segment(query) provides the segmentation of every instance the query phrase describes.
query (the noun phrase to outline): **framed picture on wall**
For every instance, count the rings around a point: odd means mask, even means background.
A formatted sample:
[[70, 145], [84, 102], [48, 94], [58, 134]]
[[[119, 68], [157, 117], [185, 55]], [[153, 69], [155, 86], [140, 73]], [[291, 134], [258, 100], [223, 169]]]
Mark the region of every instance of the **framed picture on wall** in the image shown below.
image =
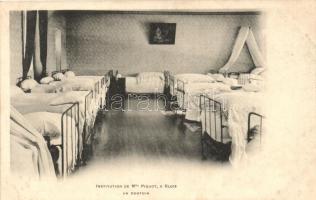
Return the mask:
[[150, 26], [150, 38], [149, 43], [152, 44], [175, 44], [176, 25], [176, 23], [151, 23]]

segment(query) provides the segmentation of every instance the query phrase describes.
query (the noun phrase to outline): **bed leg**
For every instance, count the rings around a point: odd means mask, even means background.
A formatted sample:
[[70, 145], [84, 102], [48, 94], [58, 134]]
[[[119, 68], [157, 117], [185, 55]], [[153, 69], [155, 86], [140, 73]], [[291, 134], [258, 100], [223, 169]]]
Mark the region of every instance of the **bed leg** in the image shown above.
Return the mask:
[[204, 139], [205, 132], [203, 133], [202, 131], [201, 138], [201, 152], [202, 160], [207, 160], [207, 158], [205, 154], [205, 137]]
[[49, 151], [50, 151], [53, 163], [56, 175], [57, 176], [61, 175], [61, 172], [59, 171], [58, 164], [58, 160], [60, 156], [58, 148], [55, 146], [51, 146], [49, 147]]

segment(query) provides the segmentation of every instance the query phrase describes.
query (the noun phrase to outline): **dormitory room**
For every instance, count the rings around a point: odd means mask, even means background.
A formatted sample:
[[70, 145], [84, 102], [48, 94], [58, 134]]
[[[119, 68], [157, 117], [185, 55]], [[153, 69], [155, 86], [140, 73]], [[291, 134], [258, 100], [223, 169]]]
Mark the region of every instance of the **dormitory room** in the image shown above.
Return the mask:
[[264, 145], [264, 129], [265, 115], [261, 101], [263, 93], [266, 69], [264, 13], [257, 11], [176, 12], [166, 11], [62, 11], [29, 10], [10, 12], [10, 117], [10, 167], [13, 174], [39, 179], [49, 177], [55, 179], [67, 179], [114, 165], [135, 165], [150, 162], [163, 166], [167, 163], [192, 163], [209, 167], [229, 167], [242, 165], [260, 152]]

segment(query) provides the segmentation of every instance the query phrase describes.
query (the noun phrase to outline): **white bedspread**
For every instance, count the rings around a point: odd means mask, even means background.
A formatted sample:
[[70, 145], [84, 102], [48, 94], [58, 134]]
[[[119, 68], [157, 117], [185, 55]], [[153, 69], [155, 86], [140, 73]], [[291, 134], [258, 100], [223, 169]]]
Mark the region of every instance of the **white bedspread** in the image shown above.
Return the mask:
[[177, 100], [179, 105], [187, 111], [186, 115], [186, 119], [195, 121], [199, 121], [199, 103], [200, 95], [205, 94], [212, 94], [214, 95], [223, 92], [231, 91], [230, 86], [223, 83], [198, 82], [196, 83], [188, 83], [184, 85], [184, 91], [185, 95], [183, 97], [183, 93], [178, 92], [177, 95]]
[[154, 79], [149, 79], [148, 81], [144, 80], [143, 80], [140, 82], [138, 82], [137, 77], [125, 77], [126, 83], [126, 92], [129, 93], [134, 93], [138, 94], [147, 93], [163, 93], [164, 89], [164, 84], [165, 84], [164, 80], [156, 78]]
[[105, 101], [107, 89], [106, 83], [105, 82], [103, 86], [102, 87], [101, 82], [102, 78], [104, 78], [104, 76], [76, 76], [77, 78], [88, 79], [92, 79], [94, 82], [95, 83], [99, 82], [99, 94], [96, 95], [99, 95], [95, 98], [96, 102], [96, 106], [101, 107], [103, 107], [105, 105]]
[[[25, 114], [24, 116], [27, 121], [40, 133], [44, 136], [50, 136], [50, 143], [53, 145], [64, 145], [64, 160], [66, 161], [65, 167], [68, 166], [68, 171], [74, 170], [76, 163], [76, 159], [80, 154], [80, 148], [81, 148], [78, 131], [76, 127], [75, 119], [68, 116], [63, 117], [63, 124], [61, 125], [62, 114], [58, 113], [40, 112]], [[64, 144], [62, 142], [62, 138], [64, 138]], [[62, 157], [61, 151], [59, 159]], [[61, 170], [61, 162], [59, 167]], [[62, 128], [63, 130], [63, 136], [62, 133]], [[66, 168], [63, 169], [66, 171]]]
[[[55, 98], [66, 94], [64, 93], [28, 93], [30, 94], [17, 95], [11, 98], [11, 103], [21, 114], [25, 114], [35, 112], [40, 112], [42, 111], [56, 113], [63, 113], [68, 107], [69, 109], [70, 104], [59, 105], [55, 106], [50, 105], [51, 101]], [[75, 91], [77, 97], [79, 102], [79, 117], [79, 138], [80, 144], [82, 144], [83, 138], [83, 129], [85, 122], [91, 125], [94, 124], [96, 114], [95, 107], [93, 100], [90, 105], [87, 113], [85, 113], [85, 105], [84, 100], [86, 95], [89, 91]], [[82, 145], [80, 145], [80, 157], [82, 150]]]
[[31, 177], [34, 179], [39, 179], [40, 177], [40, 171], [38, 167], [39, 158], [38, 157], [38, 152], [35, 146], [34, 147], [31, 143], [27, 142], [20, 138], [13, 135], [11, 135], [10, 138], [10, 156], [11, 154], [10, 165], [11, 171], [13, 174], [17, 174], [21, 176], [24, 176]]
[[[39, 84], [34, 88], [33, 88], [31, 92], [34, 93], [54, 93], [58, 92], [77, 91], [88, 91], [90, 90], [94, 92], [93, 95], [94, 95], [95, 105], [97, 108], [105, 106], [105, 102], [107, 87], [104, 82], [104, 85], [101, 85], [101, 80], [105, 77], [103, 76], [74, 76], [76, 77], [72, 77], [62, 80], [64, 81], [54, 81], [48, 84]], [[95, 84], [98, 83], [98, 91], [96, 91]], [[94, 93], [97, 92], [99, 93]]]
[[178, 80], [179, 80], [186, 84], [191, 83], [212, 83], [216, 81], [211, 77], [207, 75], [203, 74], [190, 73], [186, 73], [184, 74], [178, 74], [174, 76], [174, 86], [169, 86], [174, 88], [172, 89], [171, 87], [170, 91], [171, 95], [175, 95], [175, 93], [178, 87], [177, 84]]
[[61, 81], [55, 81], [50, 83], [49, 85], [53, 85], [57, 87], [64, 87], [73, 91], [83, 91], [94, 90], [94, 85], [95, 81], [91, 78], [84, 78], [76, 77], [72, 77], [70, 78], [64, 79]]
[[95, 103], [97, 108], [104, 108], [106, 103], [106, 95], [108, 87], [107, 86], [105, 81], [104, 85], [101, 85], [101, 79], [105, 77], [103, 76], [78, 76], [76, 77], [82, 78], [93, 79], [94, 81], [94, 83], [99, 82], [99, 92], [96, 97], [95, 100], [96, 101]]
[[223, 105], [223, 110], [222, 117], [223, 115], [223, 120], [227, 122], [228, 128], [228, 132], [232, 142], [232, 152], [230, 156], [230, 162], [235, 165], [241, 162], [246, 156], [247, 133], [248, 115], [251, 112], [255, 112], [259, 114], [264, 115], [264, 110], [263, 112], [262, 105], [263, 93], [258, 92], [254, 92], [234, 91], [235, 92], [223, 93], [211, 97], [215, 100], [219, 102]]
[[40, 177], [41, 179], [46, 178], [52, 179], [56, 177], [52, 160], [50, 153], [48, 149], [45, 141], [41, 134], [36, 131], [28, 122], [15, 108], [11, 106], [10, 115], [10, 128], [11, 150], [10, 154], [11, 158], [10, 166], [12, 171], [24, 176], [35, 176], [35, 178]]
[[[25, 114], [35, 112], [39, 112], [43, 111], [57, 113], [62, 113], [68, 108], [70, 104], [59, 105], [55, 106], [50, 105], [51, 101], [55, 98], [59, 97], [65, 94], [66, 93], [27, 93], [29, 94], [22, 95], [18, 95], [11, 98], [11, 105], [13, 105], [20, 113]], [[86, 91], [77, 91], [71, 93], [76, 93], [79, 95], [76, 95], [78, 99], [79, 103], [79, 118], [80, 122], [81, 130], [84, 123], [85, 111], [84, 99], [86, 94], [89, 93]]]
[[83, 78], [83, 79], [87, 78], [88, 79], [92, 79], [96, 82], [101, 80], [104, 76], [99, 76], [85, 75], [81, 75], [79, 76], [75, 76], [78, 78]]

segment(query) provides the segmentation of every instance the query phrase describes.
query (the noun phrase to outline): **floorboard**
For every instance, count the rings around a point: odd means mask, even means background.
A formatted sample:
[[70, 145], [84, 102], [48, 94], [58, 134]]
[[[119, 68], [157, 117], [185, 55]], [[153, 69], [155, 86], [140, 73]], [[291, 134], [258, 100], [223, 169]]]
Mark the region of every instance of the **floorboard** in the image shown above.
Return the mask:
[[[122, 157], [137, 156], [147, 157], [157, 159], [178, 159], [201, 160], [201, 141], [200, 130], [192, 132], [184, 126], [183, 121], [180, 116], [172, 115], [165, 115], [163, 110], [153, 109], [152, 105], [159, 105], [154, 103], [155, 99], [150, 99], [149, 111], [141, 111], [137, 110], [137, 105], [140, 103], [135, 99], [130, 99], [128, 111], [123, 112], [123, 111], [112, 110], [104, 112], [100, 115], [99, 115], [95, 125], [96, 136], [93, 159], [105, 159], [103, 160], [114, 159]], [[142, 107], [143, 108], [145, 104], [143, 102]]]

